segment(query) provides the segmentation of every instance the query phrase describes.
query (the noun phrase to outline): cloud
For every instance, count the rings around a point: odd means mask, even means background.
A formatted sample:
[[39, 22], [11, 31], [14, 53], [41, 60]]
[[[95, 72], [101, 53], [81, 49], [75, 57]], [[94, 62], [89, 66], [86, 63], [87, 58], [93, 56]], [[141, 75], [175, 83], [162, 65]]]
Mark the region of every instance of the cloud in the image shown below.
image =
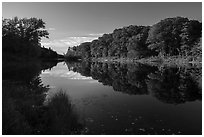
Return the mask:
[[47, 48], [51, 47], [53, 50], [57, 51], [57, 53], [61, 54], [66, 53], [66, 52], [68, 48], [67, 44], [64, 44], [66, 43], [59, 41], [61, 40], [47, 40], [42, 42], [41, 41], [41, 45]]
[[[96, 39], [100, 36], [102, 36], [102, 33], [97, 33], [99, 34], [89, 34], [81, 36], [73, 36], [67, 37], [60, 39], [48, 40], [41, 42], [41, 45], [48, 48], [50, 47], [60, 53], [66, 53], [66, 52], [69, 46], [70, 47], [77, 46], [84, 42], [90, 42]], [[54, 31], [54, 28], [48, 28], [52, 30], [53, 29]]]
[[97, 37], [92, 37], [84, 36], [81, 36], [77, 37], [68, 37], [64, 39], [59, 40], [64, 43], [69, 47], [77, 46], [82, 43], [85, 42], [89, 42], [94, 41], [92, 40], [99, 38]]
[[41, 42], [42, 47], [43, 46], [47, 46], [46, 47], [48, 46], [55, 47], [70, 47], [77, 46], [82, 43], [85, 42], [91, 42], [93, 40], [99, 38], [97, 37], [86, 37], [82, 36], [84, 37], [69, 37], [62, 39], [55, 40], [51, 40], [46, 42]]
[[47, 46], [54, 47], [67, 47], [67, 45], [63, 42], [62, 42], [59, 40], [50, 40], [52, 41], [42, 42], [41, 41], [41, 45], [47, 47]]
[[39, 30], [44, 31], [42, 30], [52, 31], [57, 30], [55, 28], [51, 28], [45, 29], [41, 28], [37, 30]]
[[94, 32], [93, 34], [89, 34], [89, 36], [92, 36], [97, 37], [98, 36], [99, 37], [103, 35], [105, 33], [97, 33], [95, 34]]
[[46, 30], [50, 31], [57, 30], [54, 28], [49, 28]]

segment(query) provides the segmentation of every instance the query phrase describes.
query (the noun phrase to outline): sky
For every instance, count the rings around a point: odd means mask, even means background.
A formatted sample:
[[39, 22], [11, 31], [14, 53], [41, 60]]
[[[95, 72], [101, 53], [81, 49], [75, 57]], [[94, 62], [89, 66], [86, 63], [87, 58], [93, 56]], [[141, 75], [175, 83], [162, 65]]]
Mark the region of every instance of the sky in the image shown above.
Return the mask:
[[91, 41], [101, 36], [105, 33], [111, 33], [114, 29], [119, 28], [126, 26], [133, 25], [152, 25], [158, 22], [163, 19], [170, 17], [174, 17], [179, 16], [186, 17], [197, 20], [202, 21], [202, 2], [180, 2], [182, 3], [174, 2], [152, 2], [131, 2], [133, 3], [127, 2], [110, 2], [105, 3], [97, 2], [93, 3], [87, 2], [79, 2], [75, 3], [67, 2], [26, 2], [2, 2], [2, 14], [3, 18], [11, 18], [16, 16], [20, 18], [28, 18], [32, 17], [41, 18], [46, 24], [46, 28], [50, 34], [48, 39], [43, 38], [41, 42], [41, 46], [49, 47], [61, 54], [66, 53], [68, 47], [76, 46], [83, 42]]

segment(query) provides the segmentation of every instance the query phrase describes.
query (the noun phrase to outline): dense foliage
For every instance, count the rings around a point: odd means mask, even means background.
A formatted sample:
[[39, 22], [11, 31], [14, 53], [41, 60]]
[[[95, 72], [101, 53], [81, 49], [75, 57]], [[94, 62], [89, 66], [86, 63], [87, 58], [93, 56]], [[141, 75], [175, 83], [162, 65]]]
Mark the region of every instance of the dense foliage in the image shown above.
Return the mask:
[[66, 56], [67, 54], [67, 57], [71, 59], [72, 57], [77, 58], [89, 58], [91, 56], [90, 51], [91, 53], [90, 48], [90, 42], [87, 42], [83, 43], [78, 46], [76, 46], [72, 48], [69, 47]]
[[84, 59], [91, 58], [110, 57], [121, 58], [140, 58], [157, 55], [162, 56], [172, 56], [176, 55], [185, 56], [197, 54], [197, 55], [201, 55], [200, 52], [201, 46], [200, 42], [202, 28], [202, 24], [195, 20], [189, 20], [188, 18], [178, 17], [173, 18], [169, 18], [162, 20], [158, 23], [152, 26], [133, 26], [133, 25], [114, 30], [113, 33], [105, 34], [97, 39], [90, 42], [83, 43], [78, 46], [73, 47], [68, 49], [66, 56], [76, 56], [74, 55], [80, 56]]
[[45, 22], [42, 21], [42, 19], [32, 18], [27, 19], [27, 18], [20, 19], [16, 17], [12, 18], [14, 19], [3, 19], [2, 22], [2, 45], [3, 57], [15, 56], [16, 57], [44, 57], [48, 55], [46, 54], [52, 55], [52, 57], [57, 57], [57, 53], [50, 49], [41, 48], [40, 42], [42, 37], [48, 38], [49, 34], [45, 28]]
[[166, 54], [173, 55], [177, 55], [179, 54], [184, 55], [188, 55], [188, 54], [191, 50], [194, 44], [198, 41], [201, 36], [201, 34], [202, 26], [200, 22], [193, 20], [189, 20], [186, 18], [179, 17], [175, 18], [168, 18], [164, 20], [163, 20], [156, 24], [151, 27], [153, 28], [150, 29], [147, 41], [149, 43], [148, 47], [155, 50], [159, 53], [163, 55], [168, 55]]

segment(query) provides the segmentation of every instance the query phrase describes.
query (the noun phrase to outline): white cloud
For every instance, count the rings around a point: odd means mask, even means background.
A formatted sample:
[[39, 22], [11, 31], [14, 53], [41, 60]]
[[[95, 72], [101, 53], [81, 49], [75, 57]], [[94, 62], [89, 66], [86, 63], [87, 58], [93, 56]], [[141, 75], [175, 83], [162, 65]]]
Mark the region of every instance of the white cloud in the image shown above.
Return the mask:
[[95, 37], [81, 36], [83, 37], [79, 36], [81, 37], [68, 37], [64, 39], [59, 40], [64, 43], [69, 47], [78, 46], [80, 44], [84, 42], [91, 42], [93, 40], [98, 38], [99, 37]]
[[54, 28], [49, 28], [46, 30], [50, 31], [57, 30]]
[[45, 30], [50, 31], [57, 30], [55, 28], [51, 28], [45, 29], [41, 28], [37, 30]]
[[89, 34], [89, 36], [92, 36], [97, 37], [98, 36], [99, 37], [103, 35], [105, 33], [92, 33], [94, 34]]
[[[82, 36], [74, 36], [66, 37], [62, 39], [57, 39], [51, 40], [49, 39], [45, 41], [41, 42], [41, 45], [46, 47], [48, 48], [50, 47], [55, 50], [59, 53], [66, 53], [66, 52], [69, 46], [70, 47], [77, 46], [84, 42], [90, 42], [96, 39], [103, 34], [100, 33], [98, 34], [89, 34]], [[53, 29], [54, 31], [54, 28], [48, 28], [52, 30]]]
[[93, 40], [99, 38], [97, 37], [67, 37], [67, 38], [56, 40], [52, 40], [45, 42], [41, 42], [42, 47], [43, 46], [47, 46], [46, 47], [48, 46], [55, 47], [70, 47], [77, 46], [82, 43], [85, 42], [91, 42]]
[[41, 45], [47, 47], [47, 46], [54, 47], [67, 47], [67, 45], [63, 42], [62, 42], [59, 40], [50, 40], [52, 41], [45, 42], [41, 42]]

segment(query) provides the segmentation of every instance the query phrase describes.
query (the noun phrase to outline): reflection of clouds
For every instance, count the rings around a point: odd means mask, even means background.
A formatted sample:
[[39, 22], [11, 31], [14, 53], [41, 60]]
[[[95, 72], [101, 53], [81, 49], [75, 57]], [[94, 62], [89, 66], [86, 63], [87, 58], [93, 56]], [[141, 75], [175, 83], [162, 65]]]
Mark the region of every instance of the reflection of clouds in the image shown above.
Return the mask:
[[90, 77], [78, 76], [76, 76], [70, 79], [77, 79], [82, 80], [89, 79], [93, 79]]
[[43, 72], [41, 73], [45, 74], [49, 74], [51, 72], [49, 71], [43, 70]]
[[71, 71], [66, 72], [68, 71], [66, 70], [53, 70], [51, 71], [47, 70], [43, 72], [42, 71], [42, 76], [47, 77], [51, 76], [54, 77], [61, 77], [69, 79], [78, 80], [92, 80], [92, 77], [89, 77], [83, 76], [79, 73]]

